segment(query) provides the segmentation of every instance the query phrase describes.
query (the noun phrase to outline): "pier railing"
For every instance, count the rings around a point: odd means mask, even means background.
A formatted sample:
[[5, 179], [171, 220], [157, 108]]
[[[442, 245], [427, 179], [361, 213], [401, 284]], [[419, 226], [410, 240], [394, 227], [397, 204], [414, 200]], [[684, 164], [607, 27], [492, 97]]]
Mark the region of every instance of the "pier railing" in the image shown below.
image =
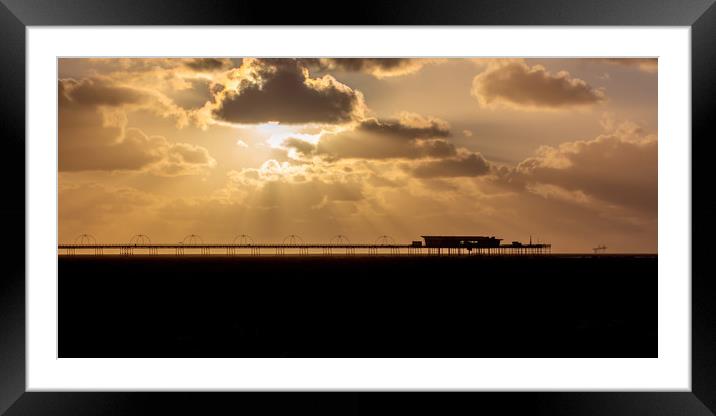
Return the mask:
[[471, 246], [459, 247], [439, 247], [417, 246], [413, 244], [391, 244], [357, 243], [338, 244], [324, 243], [256, 243], [244, 244], [222, 243], [198, 243], [194, 244], [172, 243], [147, 243], [143, 244], [131, 243], [94, 243], [85, 243], [58, 244], [58, 254], [63, 255], [123, 255], [146, 254], [151, 255], [166, 254], [184, 255], [191, 254], [212, 255], [216, 254], [233, 255], [262, 255], [266, 254], [283, 255], [289, 254], [302, 255], [330, 255], [337, 254], [354, 255], [358, 254], [377, 255], [541, 255], [551, 253], [551, 244], [505, 245], [490, 247]]

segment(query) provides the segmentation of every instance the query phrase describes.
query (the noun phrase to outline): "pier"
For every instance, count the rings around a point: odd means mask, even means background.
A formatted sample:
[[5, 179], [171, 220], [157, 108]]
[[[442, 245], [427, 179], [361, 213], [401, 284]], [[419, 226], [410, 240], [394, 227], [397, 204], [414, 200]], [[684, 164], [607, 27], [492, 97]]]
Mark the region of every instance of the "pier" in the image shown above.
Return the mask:
[[192, 234], [179, 243], [153, 243], [146, 235], [136, 235], [126, 243], [98, 243], [91, 235], [83, 234], [72, 243], [58, 243], [58, 255], [120, 255], [124, 256], [139, 255], [222, 255], [231, 256], [248, 255], [252, 256], [269, 255], [320, 255], [324, 256], [339, 255], [351, 256], [356, 255], [428, 255], [432, 256], [507, 255], [543, 255], [551, 253], [551, 244], [524, 244], [516, 242], [509, 244], [501, 244], [499, 239], [492, 237], [465, 237], [457, 236], [441, 237], [423, 236], [426, 242], [414, 241], [410, 243], [396, 243], [389, 236], [381, 236], [373, 243], [351, 243], [343, 236], [338, 236], [328, 243], [307, 243], [295, 235], [289, 235], [280, 243], [256, 243], [245, 235], [238, 236], [232, 243], [205, 243], [199, 236]]

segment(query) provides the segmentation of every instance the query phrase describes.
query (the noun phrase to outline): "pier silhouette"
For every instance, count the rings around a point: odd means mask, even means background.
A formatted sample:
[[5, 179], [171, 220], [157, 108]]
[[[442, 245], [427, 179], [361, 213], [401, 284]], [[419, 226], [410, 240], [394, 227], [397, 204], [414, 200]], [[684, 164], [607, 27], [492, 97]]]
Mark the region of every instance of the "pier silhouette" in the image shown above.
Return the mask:
[[146, 234], [137, 234], [131, 237], [127, 243], [99, 243], [91, 234], [81, 234], [71, 243], [58, 243], [58, 255], [79, 255], [83, 254], [100, 255], [108, 254], [131, 255], [137, 254], [158, 255], [161, 249], [165, 254], [184, 255], [194, 254], [207, 255], [221, 254], [228, 255], [264, 255], [268, 254], [281, 255], [291, 254], [298, 255], [331, 255], [335, 254], [352, 255], [358, 254], [375, 255], [542, 255], [551, 253], [551, 244], [529, 242], [525, 244], [515, 241], [510, 244], [502, 244], [500, 238], [481, 236], [421, 236], [425, 241], [413, 241], [409, 243], [398, 243], [389, 235], [380, 235], [372, 243], [353, 243], [344, 235], [337, 235], [328, 242], [305, 242], [303, 238], [295, 234], [289, 234], [279, 242], [256, 242], [251, 236], [244, 234], [237, 235], [230, 243], [216, 242], [205, 242], [198, 234], [189, 234], [177, 243], [154, 243]]

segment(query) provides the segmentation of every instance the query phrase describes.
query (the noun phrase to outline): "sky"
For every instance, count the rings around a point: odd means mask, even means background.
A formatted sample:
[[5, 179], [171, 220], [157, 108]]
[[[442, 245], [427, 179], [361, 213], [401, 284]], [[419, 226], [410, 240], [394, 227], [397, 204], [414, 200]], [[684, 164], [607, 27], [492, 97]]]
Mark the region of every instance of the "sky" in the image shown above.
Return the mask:
[[339, 234], [354, 242], [373, 242], [383, 234], [401, 243], [416, 240], [422, 235], [488, 235], [511, 241], [549, 242], [557, 252], [590, 252], [593, 247], [606, 244], [609, 252], [657, 252], [657, 59], [379, 58], [220, 58], [64, 58], [58, 60], [58, 202], [59, 242], [70, 243], [86, 232], [105, 244], [128, 242], [134, 235], [145, 234], [154, 242], [174, 243], [193, 233], [207, 242], [230, 242], [245, 233], [258, 242], [280, 242], [288, 235], [297, 235], [307, 242], [327, 242]]

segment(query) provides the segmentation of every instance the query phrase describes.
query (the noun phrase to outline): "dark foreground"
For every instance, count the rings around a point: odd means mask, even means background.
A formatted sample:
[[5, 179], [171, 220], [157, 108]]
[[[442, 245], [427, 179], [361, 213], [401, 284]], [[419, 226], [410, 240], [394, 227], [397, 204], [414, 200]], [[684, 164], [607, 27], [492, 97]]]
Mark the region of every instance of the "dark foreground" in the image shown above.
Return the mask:
[[59, 357], [657, 357], [657, 257], [607, 256], [590, 257], [555, 256], [535, 257], [287, 257], [61, 256], [59, 260]]

